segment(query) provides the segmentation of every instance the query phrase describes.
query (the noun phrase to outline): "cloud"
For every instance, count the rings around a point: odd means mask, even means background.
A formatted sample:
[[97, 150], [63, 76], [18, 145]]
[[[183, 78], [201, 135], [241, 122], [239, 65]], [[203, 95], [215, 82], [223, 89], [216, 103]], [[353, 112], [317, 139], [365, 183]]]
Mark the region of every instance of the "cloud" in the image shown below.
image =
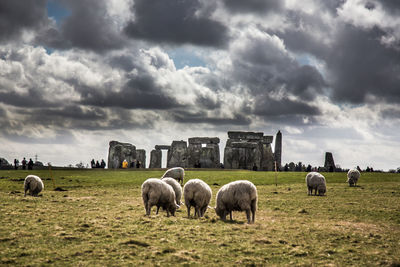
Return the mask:
[[18, 39], [25, 30], [34, 30], [38, 28], [47, 22], [46, 0], [29, 0], [25, 1], [1, 1], [0, 6], [0, 42], [8, 42], [14, 39]]
[[224, 0], [222, 1], [227, 9], [232, 12], [237, 13], [243, 13], [247, 12], [254, 13], [260, 13], [271, 12], [279, 10], [284, 7], [283, 6], [283, 1], [277, 0], [271, 0], [267, 1], [263, 0], [249, 0], [245, 1], [237, 0]]
[[139, 39], [149, 40], [153, 42], [162, 42], [176, 44], [191, 44], [203, 46], [213, 46], [222, 47], [228, 40], [228, 30], [226, 26], [201, 12], [201, 3], [197, 0], [191, 1], [169, 0], [171, 1], [155, 0], [136, 0], [132, 8], [134, 15], [134, 19], [128, 23], [124, 30], [126, 34], [132, 38]]

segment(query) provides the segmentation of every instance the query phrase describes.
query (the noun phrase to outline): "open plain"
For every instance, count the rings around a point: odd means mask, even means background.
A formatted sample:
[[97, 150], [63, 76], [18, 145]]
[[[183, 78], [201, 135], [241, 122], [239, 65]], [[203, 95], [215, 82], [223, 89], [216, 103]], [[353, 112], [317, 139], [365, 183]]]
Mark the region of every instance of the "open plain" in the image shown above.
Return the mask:
[[[0, 266], [41, 266], [46, 265], [69, 266], [181, 265], [298, 265], [345, 266], [349, 265], [386, 266], [400, 266], [400, 174], [380, 173], [362, 173], [357, 187], [349, 187], [346, 181], [346, 173], [323, 173], [327, 181], [327, 195], [323, 197], [307, 195], [304, 172], [279, 172], [275, 186], [275, 172], [264, 172], [217, 170], [186, 170], [185, 182], [192, 178], [202, 179], [212, 187], [213, 195], [210, 206], [215, 206], [215, 195], [221, 186], [231, 181], [242, 179], [251, 180], [258, 188], [258, 207], [255, 224], [246, 224], [245, 213], [233, 212], [234, 221], [223, 222], [216, 215], [213, 209], [208, 209], [204, 218], [187, 218], [186, 206], [181, 206], [174, 217], [166, 217], [166, 212], [162, 211], [156, 216], [154, 206], [150, 217], [146, 217], [141, 197], [140, 187], [144, 180], [151, 177], [160, 177], [164, 170], [111, 170], [74, 169], [64, 170], [5, 171], [0, 171]], [[39, 197], [23, 196], [23, 180], [29, 173], [42, 177], [45, 187]]]

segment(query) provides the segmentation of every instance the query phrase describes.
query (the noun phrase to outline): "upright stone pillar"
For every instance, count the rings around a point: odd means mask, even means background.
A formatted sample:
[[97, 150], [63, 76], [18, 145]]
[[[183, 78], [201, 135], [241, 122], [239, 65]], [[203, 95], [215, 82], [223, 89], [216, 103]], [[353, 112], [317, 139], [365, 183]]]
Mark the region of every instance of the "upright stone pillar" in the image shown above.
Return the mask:
[[278, 131], [277, 135], [276, 133], [275, 146], [275, 151], [274, 149], [275, 155], [275, 160], [277, 164], [277, 168], [280, 169], [281, 169], [281, 165], [282, 147], [282, 135], [280, 131]]
[[155, 149], [151, 151], [150, 158], [150, 163], [149, 168], [161, 168], [162, 152], [160, 149]]
[[332, 153], [330, 152], [326, 152], [325, 156], [325, 160], [324, 167], [327, 171], [332, 172], [334, 172], [336, 168], [335, 165]]
[[187, 148], [187, 142], [185, 141], [173, 141], [171, 145], [171, 147], [168, 151], [167, 156], [167, 168], [178, 167], [186, 168], [187, 166], [188, 153]]
[[137, 162], [140, 162], [140, 168], [146, 168], [146, 151], [143, 149], [137, 149], [136, 151], [136, 155], [137, 157], [136, 158]]
[[110, 141], [109, 144], [108, 164], [108, 168], [113, 169], [122, 167], [122, 163], [125, 159], [126, 160], [128, 161], [128, 165], [129, 167], [131, 162], [136, 159], [136, 148], [134, 145], [127, 143], [122, 143], [115, 141]]

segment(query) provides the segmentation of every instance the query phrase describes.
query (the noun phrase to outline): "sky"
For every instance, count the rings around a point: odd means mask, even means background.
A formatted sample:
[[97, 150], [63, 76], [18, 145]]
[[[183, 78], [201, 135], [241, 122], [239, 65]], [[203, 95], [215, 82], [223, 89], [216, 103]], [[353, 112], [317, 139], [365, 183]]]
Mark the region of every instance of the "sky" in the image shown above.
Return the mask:
[[228, 131], [251, 131], [274, 135], [280, 130], [283, 135], [282, 163], [301, 162], [315, 166], [323, 166], [325, 151], [332, 152], [336, 163], [344, 168], [371, 166], [375, 169], [394, 169], [400, 166], [400, 0], [303, 0], [77, 0], [0, 1], [0, 156], [8, 160], [38, 157], [39, 161], [59, 166], [81, 163], [87, 164], [92, 159], [107, 159], [109, 140], [127, 142], [147, 151], [147, 163], [154, 145], [169, 145], [174, 140], [183, 140], [198, 136], [219, 137], [222, 156]]

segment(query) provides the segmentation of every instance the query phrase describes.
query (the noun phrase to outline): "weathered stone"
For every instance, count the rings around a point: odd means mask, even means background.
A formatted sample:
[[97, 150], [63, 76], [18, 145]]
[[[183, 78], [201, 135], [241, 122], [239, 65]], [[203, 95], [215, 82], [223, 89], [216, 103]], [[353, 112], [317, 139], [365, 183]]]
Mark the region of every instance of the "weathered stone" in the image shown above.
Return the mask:
[[268, 144], [269, 144], [273, 142], [273, 136], [263, 136], [262, 141], [263, 143]]
[[218, 144], [220, 143], [220, 139], [217, 137], [211, 137], [213, 138], [207, 137], [193, 137], [188, 139], [189, 145], [190, 146], [192, 144]]
[[262, 154], [262, 159], [260, 165], [260, 169], [266, 171], [273, 171], [275, 170], [274, 161], [274, 155], [272, 151], [271, 145], [263, 143]]
[[275, 151], [274, 149], [275, 155], [275, 160], [277, 164], [277, 168], [280, 169], [281, 169], [282, 166], [281, 165], [282, 147], [282, 135], [280, 131], [278, 131], [277, 135], [276, 133], [275, 146]]
[[127, 143], [122, 143], [115, 141], [110, 141], [109, 144], [108, 164], [108, 168], [113, 169], [122, 167], [122, 162], [126, 159], [128, 162], [128, 166], [130, 166], [130, 163], [134, 161], [136, 158], [136, 148], [134, 145]]
[[165, 145], [155, 145], [155, 149], [158, 150], [163, 150], [163, 149], [167, 150], [171, 148], [171, 146]]
[[242, 139], [247, 140], [251, 139], [260, 140], [263, 138], [263, 133], [261, 132], [249, 132], [233, 131], [229, 131], [228, 133], [228, 137], [231, 139]]
[[154, 149], [156, 150], [152, 150], [150, 156], [150, 163], [149, 168], [161, 168], [162, 155], [162, 151], [158, 149]]
[[233, 148], [255, 148], [259, 147], [260, 144], [255, 142], [232, 142], [231, 145]]
[[324, 167], [327, 171], [332, 172], [334, 172], [336, 168], [335, 165], [332, 153], [330, 152], [326, 152], [325, 156], [325, 160]]
[[136, 158], [137, 162], [140, 162], [140, 168], [146, 168], [146, 151], [143, 149], [137, 149], [136, 152]]
[[185, 141], [173, 141], [171, 147], [168, 151], [167, 156], [167, 168], [177, 167], [181, 167], [186, 168], [187, 166], [188, 153], [187, 148], [187, 142]]
[[0, 158], [0, 169], [12, 169], [12, 165], [10, 164], [9, 163], [5, 158]]

